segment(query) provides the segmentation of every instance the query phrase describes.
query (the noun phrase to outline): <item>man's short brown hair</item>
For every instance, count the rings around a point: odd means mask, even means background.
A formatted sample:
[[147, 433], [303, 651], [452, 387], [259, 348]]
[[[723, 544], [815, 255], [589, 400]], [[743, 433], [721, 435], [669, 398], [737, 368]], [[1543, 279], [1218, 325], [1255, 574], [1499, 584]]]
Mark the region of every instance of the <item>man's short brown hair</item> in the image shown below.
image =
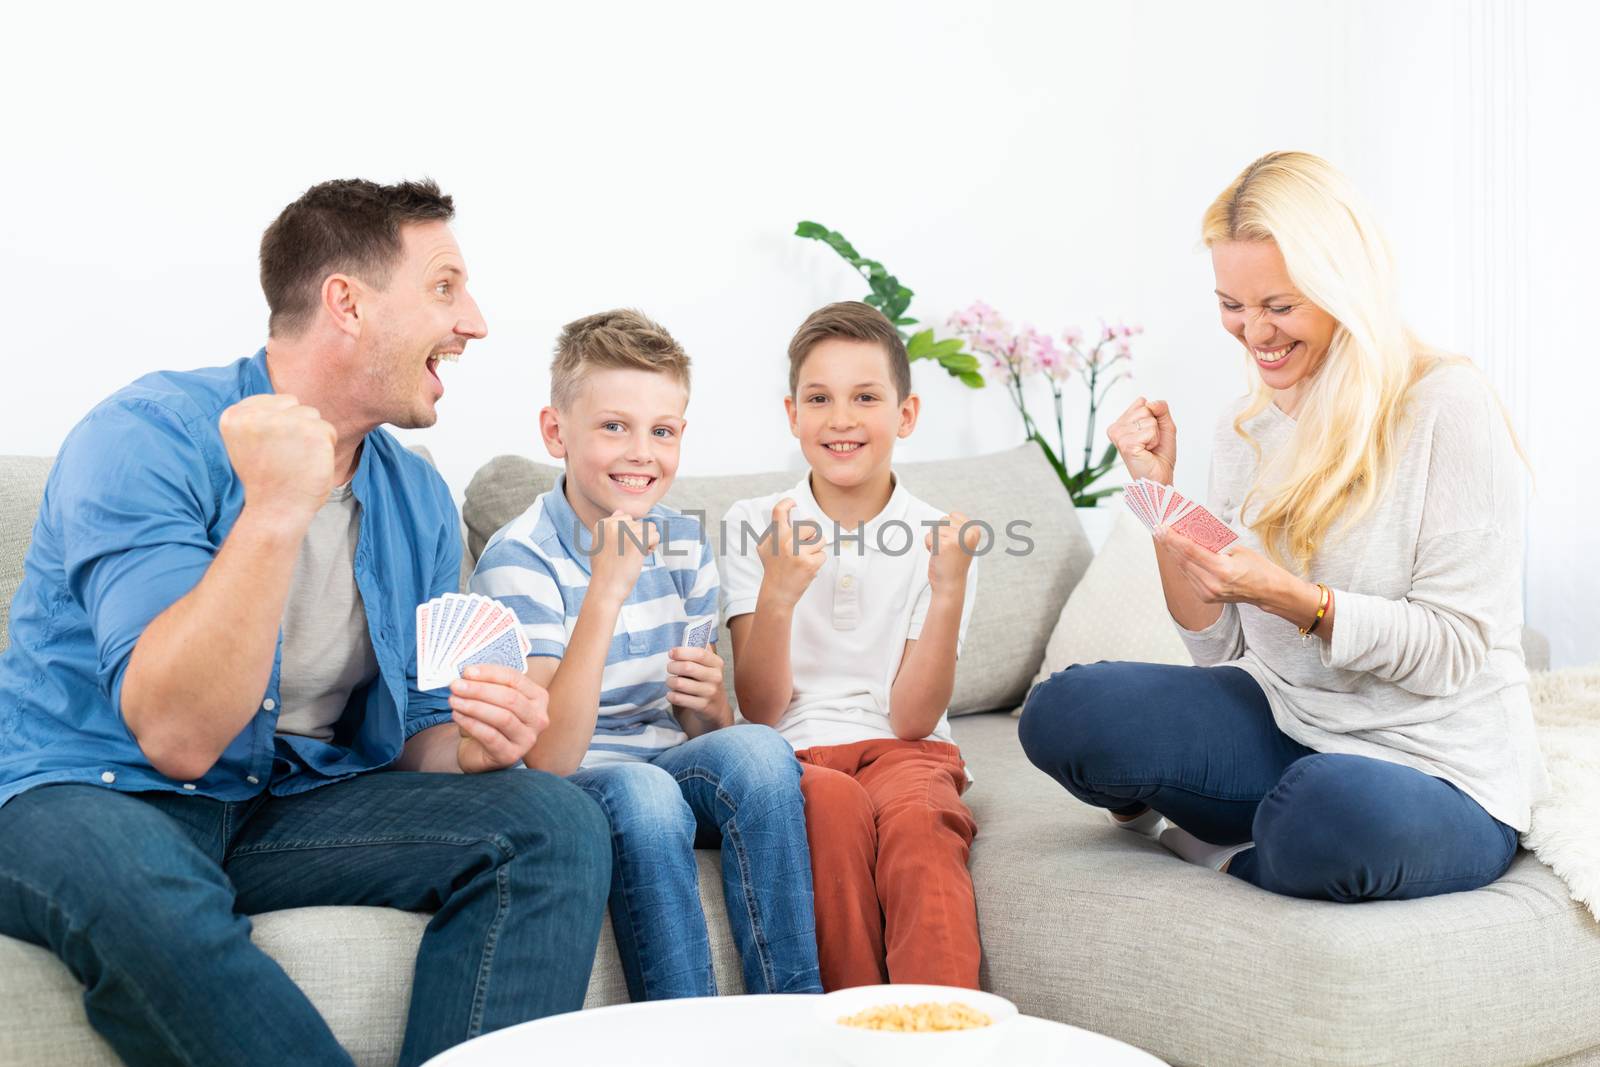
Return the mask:
[[589, 372], [601, 369], [634, 369], [670, 375], [688, 391], [690, 384], [690, 358], [674, 338], [660, 325], [634, 309], [615, 309], [575, 320], [564, 327], [557, 341], [551, 369], [551, 404], [558, 410], [569, 410]]
[[388, 285], [390, 273], [403, 254], [401, 227], [409, 223], [450, 220], [454, 214], [452, 197], [443, 194], [431, 179], [386, 186], [360, 179], [339, 179], [315, 185], [286, 207], [264, 233], [260, 248], [260, 280], [269, 308], [269, 335], [276, 337], [294, 337], [308, 326], [319, 302], [322, 283], [332, 273], [347, 273], [380, 290]]
[[790, 396], [796, 396], [801, 366], [814, 347], [826, 339], [836, 338], [876, 343], [883, 347], [898, 400], [903, 400], [911, 391], [910, 369], [906, 348], [896, 328], [878, 309], [859, 301], [843, 301], [827, 305], [810, 314], [795, 333], [788, 347]]

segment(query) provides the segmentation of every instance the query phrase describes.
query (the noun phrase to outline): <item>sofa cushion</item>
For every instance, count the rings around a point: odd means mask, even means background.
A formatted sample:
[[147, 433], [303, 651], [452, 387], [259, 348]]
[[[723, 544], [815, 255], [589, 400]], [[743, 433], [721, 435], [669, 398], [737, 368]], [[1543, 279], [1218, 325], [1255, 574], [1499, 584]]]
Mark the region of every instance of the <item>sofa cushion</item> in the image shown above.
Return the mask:
[[[1030, 443], [1009, 451], [981, 457], [903, 464], [896, 468], [909, 492], [934, 506], [986, 521], [996, 534], [992, 547], [978, 562], [977, 597], [963, 650], [962, 663], [982, 666], [958, 671], [950, 708], [953, 715], [1014, 706], [1022, 698], [1040, 664], [1047, 639], [1068, 596], [1088, 565], [1091, 552], [1068, 497], [1038, 447]], [[500, 456], [479, 470], [467, 488], [463, 510], [470, 554], [476, 559], [490, 536], [529, 506], [537, 495], [552, 487], [561, 469], [517, 456]], [[798, 482], [798, 473], [770, 472], [765, 474], [679, 477], [663, 501], [680, 510], [703, 516], [715, 548], [721, 547], [721, 521], [735, 500], [779, 491]], [[1008, 526], [1015, 522], [1032, 545], [1008, 539]]]
[[1071, 665], [1106, 660], [1122, 660], [1189, 665], [1193, 662], [1167, 611], [1152, 540], [1148, 532], [1130, 513], [1117, 514], [1112, 529], [1062, 609], [1050, 637], [1034, 684]]
[[9, 645], [9, 616], [12, 601], [23, 576], [23, 563], [28, 549], [47, 478], [54, 461], [49, 457], [0, 456], [0, 652]]

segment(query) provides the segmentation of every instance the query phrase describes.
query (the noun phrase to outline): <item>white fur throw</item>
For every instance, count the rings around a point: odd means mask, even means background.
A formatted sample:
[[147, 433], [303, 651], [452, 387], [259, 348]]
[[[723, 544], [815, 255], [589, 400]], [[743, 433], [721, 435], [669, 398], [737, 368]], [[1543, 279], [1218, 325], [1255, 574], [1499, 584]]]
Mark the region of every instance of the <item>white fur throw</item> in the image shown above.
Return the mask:
[[1600, 920], [1600, 667], [1533, 674], [1530, 684], [1533, 707], [1550, 781], [1550, 791], [1533, 809], [1531, 829], [1522, 837], [1523, 844], [1565, 881], [1573, 899], [1583, 904]]

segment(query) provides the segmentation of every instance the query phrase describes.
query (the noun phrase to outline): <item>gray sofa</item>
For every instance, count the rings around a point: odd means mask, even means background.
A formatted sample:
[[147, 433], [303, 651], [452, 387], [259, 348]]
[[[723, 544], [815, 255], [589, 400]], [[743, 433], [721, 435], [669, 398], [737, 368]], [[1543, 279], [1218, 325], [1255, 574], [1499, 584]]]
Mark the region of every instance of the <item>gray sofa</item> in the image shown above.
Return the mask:
[[[1037, 668], [1056, 616], [1089, 561], [1089, 549], [1059, 485], [1038, 452], [1024, 448], [999, 455], [902, 467], [907, 487], [931, 503], [995, 521], [1027, 520], [1035, 546], [1027, 557], [1005, 556], [1002, 545], [979, 563], [978, 596], [953, 702], [955, 734], [976, 778], [966, 797], [981, 828], [971, 854], [984, 947], [983, 983], [1030, 1013], [1111, 1034], [1177, 1064], [1600, 1064], [1600, 930], [1549, 870], [1524, 853], [1500, 881], [1484, 890], [1418, 901], [1345, 906], [1274, 897], [1229, 878], [1184, 865], [1151, 843], [1114, 829], [1027, 764], [1016, 742], [1015, 708]], [[254, 937], [301, 984], [361, 1065], [391, 1064], [397, 1055], [423, 916], [382, 909], [316, 908], [256, 916]], [[116, 1059], [85, 1023], [78, 986], [65, 968], [42, 949], [0, 937], [0, 1064], [113, 1064]], [[468, 490], [464, 516], [471, 551], [552, 483], [553, 468], [503, 456], [482, 468]], [[9, 605], [49, 460], [0, 459], [0, 605]], [[680, 479], [668, 502], [717, 519], [731, 500], [792, 485], [794, 474]], [[701, 852], [701, 885], [722, 990], [742, 990], [712, 852]], [[586, 1005], [622, 1002], [626, 994], [608, 926], [595, 965]]]

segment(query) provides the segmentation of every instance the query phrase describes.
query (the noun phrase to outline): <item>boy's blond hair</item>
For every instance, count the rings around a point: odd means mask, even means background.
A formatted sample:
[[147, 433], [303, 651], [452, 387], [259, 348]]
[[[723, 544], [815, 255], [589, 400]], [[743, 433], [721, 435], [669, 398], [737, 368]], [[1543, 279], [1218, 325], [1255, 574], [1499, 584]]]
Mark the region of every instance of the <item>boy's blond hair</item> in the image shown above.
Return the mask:
[[688, 391], [690, 384], [690, 357], [663, 327], [634, 309], [616, 309], [581, 318], [565, 325], [557, 341], [551, 369], [551, 403], [557, 410], [569, 410], [589, 372], [602, 369], [634, 369], [670, 375]]

